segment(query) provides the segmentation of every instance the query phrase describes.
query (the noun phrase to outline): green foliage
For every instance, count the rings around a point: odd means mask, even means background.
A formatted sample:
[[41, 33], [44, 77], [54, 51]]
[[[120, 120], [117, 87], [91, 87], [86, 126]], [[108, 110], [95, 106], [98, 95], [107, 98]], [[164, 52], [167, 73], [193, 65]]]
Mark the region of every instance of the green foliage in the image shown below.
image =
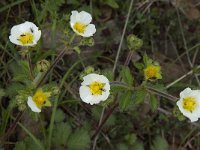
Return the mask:
[[67, 145], [70, 150], [86, 150], [90, 149], [90, 142], [91, 144], [90, 137], [88, 131], [87, 131], [82, 128], [78, 129], [76, 129], [74, 133], [70, 135], [68, 142], [67, 140]]
[[151, 111], [156, 111], [158, 107], [158, 101], [156, 97], [154, 96], [156, 95], [152, 95], [151, 93], [150, 98], [149, 100], [151, 101], [149, 101], [151, 109], [153, 110]]
[[64, 121], [65, 117], [65, 116], [64, 112], [60, 109], [57, 109], [55, 115], [55, 122], [60, 122]]
[[153, 145], [151, 146], [151, 150], [168, 150], [168, 144], [166, 140], [160, 136], [156, 136], [154, 140], [153, 141]]
[[147, 90], [142, 87], [138, 89], [134, 92], [135, 97], [134, 95], [134, 103], [136, 104], [140, 104], [144, 102], [146, 95], [147, 92], [145, 91]]
[[26, 83], [28, 79], [29, 81], [30, 79], [30, 74], [29, 70], [28, 63], [27, 61], [20, 61], [17, 63], [12, 63], [10, 67], [11, 70], [13, 74], [13, 81], [18, 81]]
[[121, 70], [121, 72], [122, 80], [129, 85], [131, 85], [132, 87], [134, 79], [129, 68], [129, 67], [124, 66], [126, 67], [123, 66]]
[[53, 132], [53, 136], [52, 141], [53, 142], [55, 146], [62, 145], [66, 145], [68, 139], [72, 131], [71, 127], [68, 123], [60, 122], [62, 123], [57, 123], [54, 128]]
[[[102, 107], [96, 107], [92, 108], [92, 115], [97, 122], [99, 120], [101, 115]], [[105, 124], [105, 126], [111, 126], [115, 125], [116, 121], [116, 119], [115, 115], [111, 115], [108, 119]]]
[[133, 91], [127, 91], [129, 90], [122, 92], [119, 100], [119, 106], [121, 111], [123, 111], [127, 109], [130, 104], [132, 99]]
[[108, 5], [113, 8], [119, 8], [119, 6], [117, 2], [115, 1], [117, 0], [102, 0], [102, 2]]
[[38, 145], [29, 137], [28, 137], [23, 140], [16, 143], [14, 150], [38, 150], [42, 148], [38, 147]]

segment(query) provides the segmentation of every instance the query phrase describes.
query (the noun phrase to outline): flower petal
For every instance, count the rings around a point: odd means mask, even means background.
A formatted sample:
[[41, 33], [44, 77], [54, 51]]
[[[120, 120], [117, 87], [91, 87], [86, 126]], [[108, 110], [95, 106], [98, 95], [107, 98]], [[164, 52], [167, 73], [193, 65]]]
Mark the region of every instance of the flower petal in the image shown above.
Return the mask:
[[95, 25], [93, 24], [89, 24], [86, 28], [84, 33], [83, 36], [85, 37], [89, 37], [93, 36], [93, 35], [96, 31]]
[[90, 92], [88, 87], [86, 86], [81, 86], [79, 89], [80, 98], [81, 98], [83, 102], [87, 103], [91, 103], [91, 102], [93, 98]]
[[72, 13], [70, 17], [70, 24], [72, 28], [74, 24], [78, 21], [80, 21], [80, 16], [78, 12], [79, 11], [74, 11], [70, 12]]
[[81, 11], [79, 14], [80, 18], [80, 22], [86, 25], [90, 24], [91, 20], [92, 22], [92, 18], [91, 14], [88, 13], [84, 11]]
[[30, 107], [33, 112], [39, 112], [37, 113], [41, 112], [41, 109], [37, 107], [37, 106], [34, 101], [33, 101], [31, 96], [29, 96], [28, 99], [27, 103], [29, 107]]

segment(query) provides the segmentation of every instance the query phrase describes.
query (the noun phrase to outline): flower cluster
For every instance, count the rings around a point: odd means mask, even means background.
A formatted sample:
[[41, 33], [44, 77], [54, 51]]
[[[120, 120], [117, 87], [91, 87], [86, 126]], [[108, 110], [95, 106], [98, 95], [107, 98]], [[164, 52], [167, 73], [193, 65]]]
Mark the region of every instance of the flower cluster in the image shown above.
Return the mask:
[[[93, 104], [97, 104], [109, 98], [110, 92], [110, 85], [109, 81], [105, 76], [93, 73], [95, 69], [91, 68], [88, 68], [87, 75], [82, 75], [83, 81], [79, 89], [80, 98], [81, 98], [83, 102], [93, 105]], [[41, 37], [41, 32], [35, 24], [27, 21], [23, 23], [12, 27], [9, 38], [11, 42], [17, 45], [25, 47], [30, 46], [35, 46]], [[177, 102], [177, 105], [184, 116], [188, 117], [192, 122], [197, 121], [200, 117], [200, 90], [191, 90], [190, 88], [186, 88], [185, 90], [180, 93], [180, 98]], [[77, 11], [72, 11], [70, 19], [70, 25], [73, 31], [78, 35], [84, 37], [89, 37], [93, 36], [96, 31], [95, 25], [91, 24], [92, 18], [91, 14], [84, 11], [79, 12]], [[54, 89], [54, 92], [48, 92], [47, 90], [45, 93], [41, 86], [33, 93], [28, 96], [26, 94], [27, 100], [27, 104], [33, 112], [39, 113], [43, 107], [47, 107], [51, 106], [50, 98], [53, 94], [55, 91], [58, 94], [59, 89]], [[162, 79], [161, 68], [159, 64], [150, 59], [145, 55], [144, 59], [143, 72], [145, 80], [153, 81], [158, 79]], [[127, 40], [129, 49], [132, 50], [136, 50], [140, 48], [143, 43], [140, 39], [133, 35], [129, 35]], [[40, 73], [45, 72], [50, 68], [50, 63], [45, 59], [37, 62], [37, 69]], [[19, 105], [21, 110], [24, 110], [26, 105], [23, 102], [24, 97], [19, 95], [17, 97], [17, 102]], [[89, 39], [89, 45], [93, 45], [93, 40]]]

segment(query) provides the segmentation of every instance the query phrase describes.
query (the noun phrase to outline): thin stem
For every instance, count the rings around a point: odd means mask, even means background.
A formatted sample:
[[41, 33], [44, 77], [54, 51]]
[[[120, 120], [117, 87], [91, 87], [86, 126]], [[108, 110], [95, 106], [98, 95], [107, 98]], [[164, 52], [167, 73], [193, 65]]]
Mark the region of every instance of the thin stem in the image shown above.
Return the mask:
[[34, 79], [33, 71], [32, 66], [30, 53], [29, 51], [27, 54], [27, 59], [29, 66], [29, 70], [31, 79]]
[[131, 0], [131, 1], [128, 12], [125, 24], [123, 30], [120, 42], [117, 53], [114, 65], [113, 70], [113, 74], [115, 74], [115, 72], [117, 64], [119, 57], [119, 56], [121, 49], [122, 45], [126, 30], [129, 19], [130, 14], [132, 10], [133, 0]]
[[[186, 54], [188, 61], [188, 62], [190, 66], [190, 68], [193, 68], [194, 65], [193, 65], [189, 55], [188, 49], [186, 41], [183, 30], [182, 27], [183, 29], [182, 25], [179, 12], [177, 8], [176, 9], [177, 14], [178, 18], [178, 21], [180, 26], [180, 30], [182, 35], [184, 45], [185, 51], [186, 49]], [[195, 73], [194, 75], [199, 86], [200, 86], [200, 82], [198, 77]]]
[[92, 139], [93, 139], [98, 135], [101, 130], [103, 126], [106, 122], [115, 109], [118, 105], [118, 102], [117, 104], [115, 100], [114, 104], [108, 112], [103, 119], [101, 123], [98, 127], [95, 133], [93, 134]]
[[[190, 75], [195, 72], [193, 71], [195, 70], [190, 70], [190, 71], [177, 79], [171, 83], [166, 86], [166, 89], [170, 88], [172, 86], [180, 81], [189, 75]], [[198, 65], [196, 69], [200, 69], [200, 65]]]
[[15, 120], [5, 134], [1, 139], [0, 141], [3, 141], [7, 139], [8, 137], [9, 139], [9, 137], [16, 127], [18, 122], [21, 118], [23, 114], [25, 111], [21, 112], [20, 111], [17, 115], [16, 119]]
[[[50, 150], [51, 149], [51, 145], [52, 133], [54, 125], [55, 115], [58, 104], [59, 96], [57, 96], [55, 102], [54, 101], [53, 111], [51, 117], [50, 125], [49, 128], [48, 143], [48, 148], [46, 149]], [[69, 76], [71, 72], [80, 62], [79, 60], [78, 62], [77, 62], [71, 66], [62, 79], [61, 83], [59, 87], [59, 89], [62, 89], [63, 85], [64, 85], [65, 81]]]
[[30, 136], [33, 140], [40, 148], [40, 150], [45, 150], [43, 145], [41, 143], [29, 130], [19, 122], [17, 124]]
[[[98, 126], [100, 126], [102, 122], [105, 110], [105, 107], [103, 107], [100, 118]], [[95, 150], [97, 141], [98, 139], [99, 134], [95, 137], [93, 145], [93, 149], [91, 150]]]

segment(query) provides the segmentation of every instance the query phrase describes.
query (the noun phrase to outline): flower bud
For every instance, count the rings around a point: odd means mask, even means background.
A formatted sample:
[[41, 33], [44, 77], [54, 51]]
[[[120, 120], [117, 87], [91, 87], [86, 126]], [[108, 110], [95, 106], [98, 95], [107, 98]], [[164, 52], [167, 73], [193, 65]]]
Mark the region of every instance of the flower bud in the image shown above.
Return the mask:
[[36, 67], [37, 65], [37, 70], [40, 72], [45, 72], [49, 69], [50, 65], [50, 62], [44, 59], [40, 61], [38, 61]]
[[80, 77], [80, 78], [82, 81], [83, 77], [91, 73], [94, 73], [95, 71], [93, 67], [92, 66], [88, 66], [88, 68], [87, 66], [83, 72], [81, 72]]
[[92, 38], [83, 38], [80, 43], [80, 45], [85, 45], [83, 46], [87, 45], [85, 46], [90, 46], [90, 47], [94, 45], [94, 39]]
[[127, 37], [127, 41], [129, 50], [136, 50], [141, 48], [143, 44], [143, 41], [134, 35], [132, 34], [131, 34]]

